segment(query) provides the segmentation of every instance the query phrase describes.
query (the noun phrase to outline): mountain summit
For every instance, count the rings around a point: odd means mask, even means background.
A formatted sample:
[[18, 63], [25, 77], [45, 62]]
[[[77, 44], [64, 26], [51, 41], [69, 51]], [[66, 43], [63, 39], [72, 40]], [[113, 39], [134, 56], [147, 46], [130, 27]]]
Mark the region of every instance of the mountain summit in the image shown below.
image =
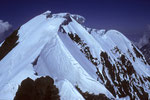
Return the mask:
[[[84, 17], [77, 15], [66, 13], [53, 14], [49, 11], [35, 17], [23, 25], [17, 30], [12, 33], [7, 39], [0, 44], [0, 99], [7, 100], [13, 100], [17, 96], [16, 91], [18, 94], [18, 87], [22, 86], [25, 80], [31, 81], [34, 85], [36, 82], [37, 78], [48, 76], [52, 78], [54, 82], [54, 85], [58, 88], [59, 94], [61, 100], [79, 100], [90, 99], [90, 95], [94, 100], [107, 99], [138, 99], [145, 100], [150, 99], [150, 67], [147, 63], [143, 55], [133, 43], [129, 40], [121, 33], [115, 30], [100, 30], [88, 28], [82, 25], [86, 19]], [[32, 82], [31, 79], [36, 81]], [[47, 78], [51, 81], [51, 79]]]

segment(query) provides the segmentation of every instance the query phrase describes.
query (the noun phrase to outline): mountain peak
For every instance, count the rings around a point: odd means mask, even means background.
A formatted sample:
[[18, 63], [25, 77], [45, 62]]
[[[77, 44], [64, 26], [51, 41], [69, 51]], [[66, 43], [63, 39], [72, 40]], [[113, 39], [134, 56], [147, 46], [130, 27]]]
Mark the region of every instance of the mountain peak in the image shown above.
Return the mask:
[[47, 16], [47, 18], [51, 16], [52, 18], [52, 16], [57, 17], [66, 18], [70, 17], [74, 18], [77, 22], [81, 24], [85, 22], [85, 18], [82, 16], [76, 14], [64, 13], [52, 14], [52, 12], [48, 10], [49, 11], [47, 11], [42, 14]]
[[51, 12], [52, 11], [48, 10], [43, 13], [44, 14], [50, 14]]
[[147, 63], [142, 53], [132, 44], [130, 40], [126, 38], [123, 34], [115, 30], [98, 30], [84, 27], [82, 24], [85, 20], [85, 18], [79, 15], [64, 13], [52, 14], [51, 11], [47, 11], [42, 14], [35, 17], [23, 25], [11, 36], [6, 39], [0, 46], [0, 53], [4, 53], [6, 49], [9, 50], [2, 58], [0, 62], [0, 99], [7, 99], [7, 97], [11, 98], [10, 100], [14, 98], [19, 86], [24, 79], [25, 81], [28, 77], [34, 80], [42, 76], [49, 76], [53, 79], [56, 86], [59, 90], [60, 99], [64, 100], [69, 100], [74, 98], [83, 100], [89, 97], [99, 98], [101, 97], [111, 99], [123, 98], [128, 99], [149, 99], [149, 95], [150, 73], [150, 67]]

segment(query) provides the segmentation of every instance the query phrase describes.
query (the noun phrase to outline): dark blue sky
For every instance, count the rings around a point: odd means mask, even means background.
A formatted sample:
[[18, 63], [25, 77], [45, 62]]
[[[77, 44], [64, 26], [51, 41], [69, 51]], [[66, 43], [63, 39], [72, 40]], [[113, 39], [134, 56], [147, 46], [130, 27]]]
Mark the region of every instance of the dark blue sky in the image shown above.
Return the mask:
[[115, 29], [120, 31], [126, 35], [130, 38], [134, 39], [141, 36], [147, 31], [147, 27], [150, 23], [150, 0], [1, 0], [0, 3], [0, 19], [6, 21], [10, 22], [13, 25], [14, 29], [20, 26], [35, 16], [46, 11], [47, 10], [51, 10], [53, 14], [54, 13], [65, 12], [69, 12], [74, 14], [78, 14], [83, 16], [87, 19], [85, 25], [94, 28], [102, 29], [100, 28], [109, 29]]

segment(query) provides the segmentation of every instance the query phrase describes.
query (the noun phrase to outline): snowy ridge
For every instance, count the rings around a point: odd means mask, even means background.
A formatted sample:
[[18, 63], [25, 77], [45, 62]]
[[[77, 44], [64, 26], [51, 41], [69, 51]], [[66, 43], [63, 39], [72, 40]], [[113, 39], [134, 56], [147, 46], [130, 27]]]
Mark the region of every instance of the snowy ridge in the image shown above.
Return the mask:
[[[16, 92], [21, 81], [29, 77], [35, 79], [39, 77], [48, 75], [54, 79], [55, 83], [59, 90], [59, 94], [62, 100], [84, 100], [83, 96], [79, 93], [75, 86], [77, 86], [84, 92], [88, 92], [91, 94], [93, 93], [97, 95], [102, 94], [106, 95], [109, 99], [113, 98], [120, 99], [145, 99], [140, 95], [144, 95], [146, 99], [150, 94], [150, 90], [148, 89], [150, 81], [148, 79], [150, 76], [150, 68], [141, 52], [122, 34], [115, 30], [95, 30], [88, 28], [82, 26], [81, 24], [85, 21], [84, 17], [78, 15], [74, 15], [67, 13], [52, 14], [50, 11], [48, 11], [32, 19], [19, 28], [17, 36], [19, 37], [16, 43], [19, 43], [7, 54], [6, 54], [0, 62], [0, 99], [13, 100]], [[5, 43], [5, 40], [0, 46], [0, 52], [1, 54], [1, 49]], [[124, 88], [129, 87], [127, 90]]]

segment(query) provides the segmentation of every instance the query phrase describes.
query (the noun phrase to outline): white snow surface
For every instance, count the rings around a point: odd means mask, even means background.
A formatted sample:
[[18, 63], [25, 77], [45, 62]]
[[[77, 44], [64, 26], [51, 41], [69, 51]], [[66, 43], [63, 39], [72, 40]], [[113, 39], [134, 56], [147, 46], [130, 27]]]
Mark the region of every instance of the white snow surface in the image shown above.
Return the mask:
[[[13, 100], [18, 87], [22, 81], [28, 77], [35, 79], [40, 76], [48, 75], [54, 79], [55, 83], [59, 90], [59, 95], [61, 96], [61, 100], [84, 100], [81, 94], [76, 90], [75, 86], [77, 86], [84, 92], [88, 91], [89, 93], [100, 94], [105, 94], [109, 98], [114, 98], [112, 94], [106, 89], [104, 85], [97, 81], [96, 69], [94, 65], [82, 54], [77, 46], [73, 42], [69, 37], [58, 31], [65, 18], [63, 17], [66, 13], [57, 14], [53, 14], [52, 18], [46, 18], [46, 14], [52, 12], [48, 11], [38, 16], [37, 16], [26, 23], [20, 28], [18, 32], [19, 38], [18, 40], [19, 44], [8, 53], [0, 62], [0, 100]], [[117, 59], [118, 55], [114, 56], [111, 52], [111, 48], [112, 49], [116, 46], [131, 59], [127, 51], [128, 49], [135, 55], [132, 49], [131, 43], [128, 39], [119, 32], [114, 30], [107, 31], [104, 35], [104, 30], [97, 32], [92, 32], [91, 34], [81, 25], [75, 20], [71, 17], [72, 21], [67, 26], [63, 26], [66, 32], [70, 32], [78, 34], [88, 45], [93, 56], [100, 58], [100, 52], [105, 51], [110, 55], [112, 59]], [[148, 65], [146, 65], [137, 58], [138, 63], [132, 62], [137, 72], [144, 76], [150, 76], [150, 70]], [[32, 62], [39, 56], [37, 63], [33, 68]], [[38, 76], [35, 75], [35, 72], [37, 72]], [[83, 18], [80, 15], [79, 18]]]

